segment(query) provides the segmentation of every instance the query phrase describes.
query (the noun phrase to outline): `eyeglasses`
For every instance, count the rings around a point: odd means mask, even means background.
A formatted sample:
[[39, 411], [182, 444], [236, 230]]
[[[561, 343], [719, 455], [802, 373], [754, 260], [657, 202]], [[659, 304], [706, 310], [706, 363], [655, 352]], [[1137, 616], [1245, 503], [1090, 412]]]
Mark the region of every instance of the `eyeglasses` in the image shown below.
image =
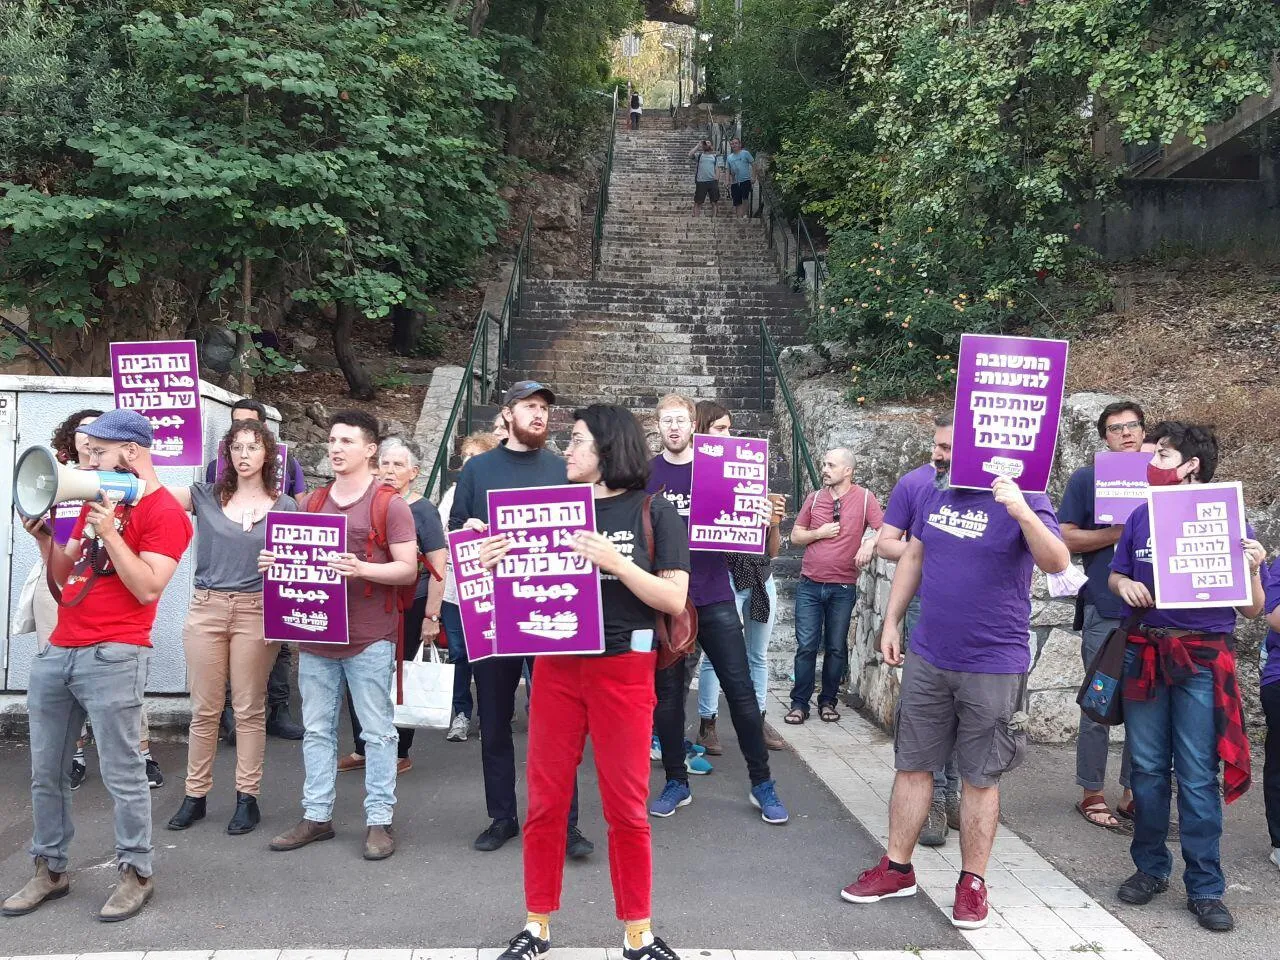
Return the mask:
[[567, 449], [574, 449], [583, 445], [590, 445], [592, 442], [591, 438], [580, 436], [572, 436], [567, 444]]
[[660, 427], [681, 427], [691, 425], [691, 420], [687, 417], [664, 417], [659, 420]]
[[1130, 422], [1106, 425], [1106, 433], [1113, 435], [1118, 435], [1129, 432], [1136, 432], [1142, 429], [1142, 423], [1139, 421], [1130, 421]]
[[230, 452], [237, 455], [247, 453], [258, 453], [264, 451], [264, 445], [257, 443], [250, 443], [248, 444], [238, 443], [230, 446]]

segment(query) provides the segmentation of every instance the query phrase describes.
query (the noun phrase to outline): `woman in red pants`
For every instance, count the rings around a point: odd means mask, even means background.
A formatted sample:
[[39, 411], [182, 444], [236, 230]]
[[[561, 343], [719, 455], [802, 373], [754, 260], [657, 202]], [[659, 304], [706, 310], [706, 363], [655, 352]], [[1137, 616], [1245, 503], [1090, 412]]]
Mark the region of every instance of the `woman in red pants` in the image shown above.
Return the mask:
[[[618, 406], [594, 405], [578, 411], [566, 456], [569, 481], [593, 484], [597, 533], [577, 533], [573, 550], [599, 567], [606, 643], [602, 655], [562, 655], [538, 658], [531, 705], [527, 768], [528, 808], [523, 847], [527, 924], [511, 941], [499, 960], [532, 960], [550, 949], [549, 916], [559, 908], [566, 847], [565, 825], [586, 737], [591, 736], [609, 843], [610, 869], [617, 916], [625, 925], [623, 955], [626, 960], [678, 960], [674, 952], [651, 932], [652, 856], [647, 806], [656, 655], [654, 632], [657, 613], [678, 614], [684, 609], [688, 586], [689, 554], [685, 526], [667, 498], [645, 496], [650, 458], [642, 430], [630, 412]], [[492, 568], [510, 547], [505, 536], [486, 540], [481, 560]], [[643, 513], [647, 503], [651, 518], [654, 560], [652, 564]]]

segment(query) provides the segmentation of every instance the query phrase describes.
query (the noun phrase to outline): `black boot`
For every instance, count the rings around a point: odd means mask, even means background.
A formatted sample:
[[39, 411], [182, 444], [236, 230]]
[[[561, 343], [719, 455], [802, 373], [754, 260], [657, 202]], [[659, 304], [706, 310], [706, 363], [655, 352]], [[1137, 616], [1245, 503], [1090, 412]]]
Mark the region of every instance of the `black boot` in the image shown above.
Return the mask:
[[266, 723], [266, 734], [288, 740], [302, 740], [304, 733], [304, 728], [292, 719], [287, 702], [274, 705], [270, 707]]
[[219, 722], [220, 736], [228, 745], [234, 745], [236, 741], [235, 722], [234, 715], [231, 706], [227, 704], [222, 712]]
[[185, 830], [196, 821], [204, 819], [206, 815], [206, 797], [199, 797], [185, 796], [180, 808], [170, 819], [167, 824], [168, 829], [175, 830]]
[[236, 796], [237, 800], [235, 812], [227, 827], [227, 833], [231, 835], [242, 835], [253, 831], [260, 822], [260, 813], [255, 796], [237, 792]]

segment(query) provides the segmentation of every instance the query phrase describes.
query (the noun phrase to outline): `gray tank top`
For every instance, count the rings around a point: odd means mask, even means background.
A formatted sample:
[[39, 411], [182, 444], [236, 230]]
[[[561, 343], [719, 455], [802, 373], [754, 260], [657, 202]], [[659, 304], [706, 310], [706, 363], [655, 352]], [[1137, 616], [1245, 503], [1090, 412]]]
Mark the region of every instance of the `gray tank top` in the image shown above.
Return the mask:
[[[227, 517], [213, 491], [213, 484], [197, 483], [190, 486], [193, 510], [196, 520], [196, 567], [194, 583], [196, 589], [250, 593], [263, 591], [263, 578], [257, 567], [258, 555], [265, 545], [265, 517], [256, 522], [247, 533], [240, 524]], [[292, 512], [297, 511], [297, 505], [292, 497], [283, 494], [271, 509]]]

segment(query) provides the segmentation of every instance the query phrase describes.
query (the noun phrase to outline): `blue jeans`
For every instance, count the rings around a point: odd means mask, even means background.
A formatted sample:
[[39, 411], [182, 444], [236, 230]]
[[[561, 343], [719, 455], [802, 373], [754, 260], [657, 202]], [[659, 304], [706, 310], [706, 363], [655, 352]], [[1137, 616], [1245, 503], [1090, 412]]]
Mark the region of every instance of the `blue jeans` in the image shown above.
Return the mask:
[[795, 683], [791, 692], [792, 709], [801, 709], [807, 716], [814, 691], [818, 646], [825, 650], [821, 688], [818, 698], [819, 707], [836, 704], [839, 686], [846, 667], [848, 656], [847, 638], [857, 593], [856, 584], [819, 583], [802, 576], [797, 584], [795, 599], [795, 630], [797, 645], [794, 668]]
[[338, 726], [345, 682], [361, 726], [361, 737], [365, 746], [365, 809], [367, 826], [391, 824], [395, 798], [398, 735], [394, 726], [391, 690], [395, 665], [395, 641], [377, 641], [359, 653], [346, 658], [333, 658], [302, 652], [299, 658], [299, 680], [304, 728], [303, 751], [305, 774], [303, 789], [304, 818], [314, 822], [331, 821], [335, 798], [338, 746]]
[[[1168, 878], [1172, 869], [1172, 856], [1166, 844], [1171, 802], [1171, 765], [1179, 781], [1178, 802], [1182, 856], [1185, 864], [1184, 879], [1188, 899], [1222, 899], [1226, 887], [1220, 862], [1219, 843], [1222, 831], [1222, 814], [1218, 781], [1219, 766], [1214, 719], [1212, 674], [1208, 668], [1201, 666], [1195, 674], [1169, 687], [1157, 673], [1154, 698], [1149, 701], [1124, 700], [1125, 735], [1131, 754], [1135, 816], [1131, 855], [1137, 868], [1150, 876]], [[1137, 661], [1136, 648], [1126, 650], [1126, 676]]]
[[471, 669], [467, 655], [459, 607], [455, 604], [444, 602], [441, 607], [441, 619], [448, 641], [448, 651], [450, 662], [454, 664], [454, 677], [452, 711], [453, 715], [461, 714], [470, 719], [473, 711], [473, 701], [471, 691]]
[[[761, 712], [765, 712], [768, 687], [768, 675], [767, 654], [772, 631], [776, 621], [777, 597], [775, 579], [771, 576], [764, 582], [770, 605], [769, 619], [765, 624], [750, 619], [749, 604], [750, 591], [735, 591], [738, 611], [743, 623], [748, 664], [756, 699]], [[700, 717], [709, 719], [717, 716], [720, 691], [720, 683], [708, 657], [703, 656], [700, 664], [698, 709]]]

